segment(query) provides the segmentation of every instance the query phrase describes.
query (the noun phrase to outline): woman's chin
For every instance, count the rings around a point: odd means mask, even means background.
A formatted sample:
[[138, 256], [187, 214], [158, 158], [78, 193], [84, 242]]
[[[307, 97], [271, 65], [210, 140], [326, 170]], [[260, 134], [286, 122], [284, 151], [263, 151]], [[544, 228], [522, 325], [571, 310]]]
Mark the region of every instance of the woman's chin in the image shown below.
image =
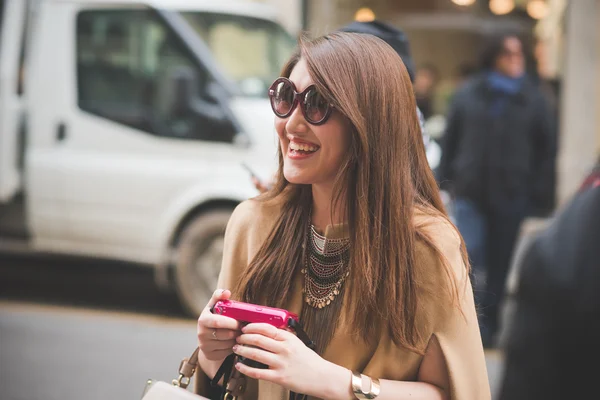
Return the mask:
[[299, 184], [297, 185], [306, 184], [313, 184], [312, 180], [305, 171], [302, 171], [295, 168], [284, 168], [284, 176], [287, 181], [293, 184]]

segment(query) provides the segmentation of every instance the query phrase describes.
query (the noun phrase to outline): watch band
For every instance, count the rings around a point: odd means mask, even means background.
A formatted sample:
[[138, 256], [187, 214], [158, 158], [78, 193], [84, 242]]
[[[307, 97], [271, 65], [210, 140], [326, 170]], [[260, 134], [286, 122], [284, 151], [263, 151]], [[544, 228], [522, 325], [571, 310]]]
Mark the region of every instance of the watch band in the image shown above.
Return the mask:
[[[354, 371], [352, 371], [352, 381], [351, 381], [353, 393], [357, 399], [375, 399], [380, 393], [380, 383], [378, 379], [374, 379]], [[367, 378], [370, 382], [368, 390], [369, 391], [365, 391], [363, 387], [363, 378]]]

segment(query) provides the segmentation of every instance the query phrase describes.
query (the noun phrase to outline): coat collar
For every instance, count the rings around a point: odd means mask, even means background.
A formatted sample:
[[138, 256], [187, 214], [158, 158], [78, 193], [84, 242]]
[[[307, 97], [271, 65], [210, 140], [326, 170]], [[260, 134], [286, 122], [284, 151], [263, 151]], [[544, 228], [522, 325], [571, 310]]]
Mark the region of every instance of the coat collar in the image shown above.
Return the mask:
[[[479, 73], [474, 79], [474, 84], [475, 90], [487, 99], [490, 99], [494, 97], [496, 93], [492, 89], [487, 81], [485, 73]], [[521, 103], [525, 103], [533, 89], [533, 83], [530, 77], [526, 76], [523, 78], [523, 82], [519, 91], [516, 95], [512, 96], [515, 100]]]

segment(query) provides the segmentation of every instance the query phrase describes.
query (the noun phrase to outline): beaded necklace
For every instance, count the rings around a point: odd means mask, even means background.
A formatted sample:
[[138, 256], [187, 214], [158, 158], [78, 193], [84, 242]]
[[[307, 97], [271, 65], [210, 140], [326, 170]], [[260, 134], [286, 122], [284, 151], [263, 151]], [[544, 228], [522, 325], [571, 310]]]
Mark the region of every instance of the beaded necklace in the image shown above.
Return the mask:
[[349, 273], [348, 263], [350, 252], [350, 242], [348, 238], [338, 239], [329, 239], [317, 233], [313, 225], [309, 224], [307, 239], [308, 247], [305, 257], [305, 265], [301, 272], [304, 274], [304, 287], [303, 291], [306, 303], [315, 308], [321, 309], [329, 305], [340, 293], [343, 284]]

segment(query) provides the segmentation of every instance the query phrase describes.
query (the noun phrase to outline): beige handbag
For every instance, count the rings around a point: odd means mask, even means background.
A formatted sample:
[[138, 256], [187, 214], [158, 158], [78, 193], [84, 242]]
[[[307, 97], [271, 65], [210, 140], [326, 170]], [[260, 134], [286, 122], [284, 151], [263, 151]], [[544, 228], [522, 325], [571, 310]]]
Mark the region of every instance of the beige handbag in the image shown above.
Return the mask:
[[166, 382], [159, 381], [157, 382], [149, 383], [147, 390], [142, 399], [145, 400], [203, 400], [207, 398], [192, 393], [180, 387], [175, 386]]
[[143, 400], [209, 400], [204, 397], [192, 393], [186, 390], [198, 366], [198, 347], [196, 349], [190, 358], [183, 359], [180, 365], [178, 378], [173, 380], [170, 384], [166, 382], [148, 380], [142, 399]]
[[[183, 359], [179, 368], [179, 377], [173, 380], [170, 384], [166, 382], [149, 380], [142, 396], [142, 400], [210, 400], [206, 398], [192, 393], [187, 390], [190, 381], [198, 367], [198, 355], [199, 349], [197, 348], [190, 357]], [[246, 383], [245, 376], [234, 369], [226, 378], [227, 383], [225, 392], [223, 395], [223, 400], [233, 400], [240, 399], [245, 389]]]

